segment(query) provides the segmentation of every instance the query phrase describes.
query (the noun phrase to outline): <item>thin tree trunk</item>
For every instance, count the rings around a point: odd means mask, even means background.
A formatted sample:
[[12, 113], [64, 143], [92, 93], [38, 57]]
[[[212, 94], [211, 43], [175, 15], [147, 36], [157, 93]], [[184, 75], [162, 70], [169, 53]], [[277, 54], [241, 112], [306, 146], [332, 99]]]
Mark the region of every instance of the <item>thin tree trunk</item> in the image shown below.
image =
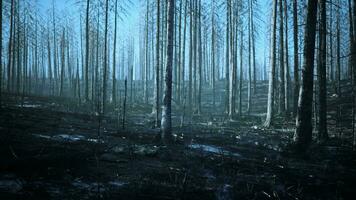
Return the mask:
[[230, 48], [229, 37], [231, 33], [230, 32], [230, 9], [231, 5], [230, 0], [226, 0], [226, 22], [227, 20], [226, 27], [226, 37], [225, 60], [226, 58], [225, 65], [225, 80], [226, 78], [225, 88], [226, 92], [225, 93], [225, 112], [229, 114], [230, 108], [229, 110], [230, 104], [230, 98], [231, 92], [229, 88], [230, 88], [230, 75], [229, 70], [230, 72], [229, 60], [230, 62], [229, 58]]
[[[185, 61], [186, 55], [185, 57], [186, 47], [186, 38], [187, 20], [187, 12], [188, 4], [187, 0], [185, 0], [184, 18], [184, 26], [183, 35], [183, 39], [182, 62], [181, 67], [182, 69], [181, 80], [182, 78], [181, 89], [180, 93], [184, 95], [186, 98], [185, 91]], [[186, 99], [185, 97], [184, 102]]]
[[126, 110], [127, 94], [127, 77], [124, 82], [124, 92], [125, 90], [123, 105], [123, 116], [122, 123], [122, 127], [123, 131], [125, 128], [126, 114]]
[[280, 66], [279, 70], [280, 74], [279, 97], [279, 113], [281, 114], [285, 114], [285, 92], [284, 88], [285, 84], [284, 74], [285, 72], [284, 53], [284, 28], [283, 9], [283, 0], [279, 0], [280, 28], [280, 47], [279, 52]]
[[251, 42], [251, 35], [253, 34], [251, 30], [252, 10], [252, 0], [249, 0], [249, 9], [248, 26], [248, 66], [248, 86], [247, 90], [248, 88], [247, 96], [248, 94], [247, 111], [248, 115], [250, 114], [251, 108], [251, 102], [252, 98], [251, 94], [252, 80], [252, 69], [251, 56], [252, 52], [251, 51], [252, 47]]
[[60, 89], [60, 94], [61, 98], [63, 95], [64, 85], [64, 81], [65, 65], [65, 31], [63, 28], [63, 32], [61, 42], [61, 71]]
[[3, 0], [0, 0], [0, 25], [1, 23], [0, 32], [0, 110], [2, 106], [2, 87], [3, 77], [2, 72], [3, 68], [2, 57], [2, 25], [3, 23], [2, 18], [3, 8], [2, 3], [3, 5]]
[[328, 138], [327, 131], [327, 104], [326, 99], [327, 101], [326, 86], [326, 50], [327, 52], [326, 43], [326, 1], [324, 0], [319, 0], [321, 17], [319, 29], [319, 62], [318, 67], [319, 89], [319, 99], [318, 97], [319, 103], [319, 127], [318, 134], [319, 140], [325, 140]]
[[14, 13], [15, 5], [14, 0], [11, 0], [11, 5], [10, 22], [9, 40], [8, 57], [7, 75], [7, 92], [10, 92], [11, 82], [11, 67], [13, 67], [12, 64], [12, 59], [13, 37], [13, 29]]
[[272, 25], [271, 46], [271, 57], [270, 62], [271, 62], [270, 66], [269, 81], [268, 96], [267, 111], [267, 115], [266, 120], [264, 124], [264, 126], [269, 127], [271, 126], [273, 122], [274, 108], [274, 94], [275, 80], [274, 76], [275, 76], [276, 55], [276, 32], [277, 14], [276, 16], [277, 8], [277, 0], [274, 0], [273, 3]]
[[202, 26], [201, 17], [202, 19], [201, 13], [201, 9], [202, 3], [201, 5], [201, 0], [199, 0], [199, 8], [198, 12], [199, 20], [199, 25], [198, 36], [199, 40], [198, 53], [199, 53], [198, 58], [198, 66], [199, 74], [198, 91], [198, 110], [198, 114], [201, 114], [201, 103], [202, 85], [202, 41], [201, 30]]
[[117, 40], [117, 8], [118, 0], [115, 0], [115, 14], [114, 19], [115, 17], [114, 34], [114, 39], [113, 56], [113, 67], [112, 82], [113, 80], [112, 87], [112, 101], [116, 108], [117, 103], [117, 99], [116, 84], [117, 86], [116, 79], [116, 52], [117, 44], [116, 46]]
[[54, 69], [54, 94], [57, 95], [57, 89], [58, 73], [57, 56], [57, 51], [56, 38], [57, 40], [56, 33], [56, 27], [55, 10], [55, 6], [53, 5], [52, 11], [53, 29], [53, 51]]
[[299, 95], [299, 57], [298, 53], [299, 53], [298, 47], [299, 43], [298, 38], [298, 6], [297, 1], [299, 0], [293, 0], [293, 32], [294, 52], [294, 88], [293, 107], [293, 111], [295, 118], [297, 114], [298, 101]]
[[228, 55], [229, 53], [229, 63], [228, 61], [229, 66], [227, 71], [231, 70], [231, 74], [229, 74], [229, 106], [228, 111], [230, 119], [234, 117], [236, 110], [236, 83], [237, 67], [235, 57], [236, 56], [235, 51], [237, 49], [235, 46], [235, 25], [235, 15], [232, 11], [233, 3], [231, 0], [229, 0], [228, 11], [228, 16], [229, 36], [228, 42], [229, 50]]
[[148, 77], [149, 59], [149, 55], [148, 42], [149, 36], [148, 38], [149, 32], [148, 34], [149, 24], [148, 20], [149, 4], [149, 0], [147, 0], [146, 11], [146, 21], [145, 44], [145, 58], [144, 81], [144, 103], [147, 104], [148, 104]]
[[[330, 17], [330, 27], [329, 31], [330, 31], [329, 37], [330, 55], [330, 63], [329, 80], [333, 81], [335, 80], [334, 71], [334, 66], [333, 55], [334, 55], [333, 48], [334, 50], [333, 43], [333, 33], [332, 35], [333, 29], [333, 19], [334, 19], [333, 15], [333, 11], [332, 6], [333, 8], [333, 4], [332, 0], [329, 1], [331, 2], [327, 2], [330, 4], [330, 9], [329, 13]], [[325, 33], [326, 34], [327, 29], [325, 24]], [[325, 45], [325, 51], [326, 49], [326, 43]], [[319, 4], [320, 3], [322, 2], [319, 0]], [[326, 25], [326, 20], [325, 18], [325, 23]], [[325, 62], [325, 67], [326, 65], [326, 60]], [[326, 11], [326, 8], [325, 9]]]
[[284, 5], [285, 23], [285, 60], [285, 65], [284, 76], [285, 82], [284, 86], [285, 96], [285, 113], [286, 117], [289, 117], [290, 113], [289, 101], [290, 93], [289, 87], [290, 85], [290, 77], [289, 58], [289, 51], [288, 28], [288, 9], [287, 0], [284, 0]]
[[216, 101], [215, 98], [216, 89], [215, 86], [215, 36], [216, 38], [215, 33], [215, 0], [213, 0], [212, 5], [213, 6], [212, 11], [212, 36], [211, 47], [212, 61], [211, 65], [212, 71], [212, 80], [213, 98], [213, 108], [215, 108]]
[[254, 16], [253, 1], [251, 1], [251, 29], [252, 31], [251, 35], [252, 39], [252, 67], [253, 75], [252, 73], [253, 79], [253, 94], [255, 95], [257, 90], [257, 86], [256, 81], [257, 77], [256, 76], [256, 54], [255, 31]]
[[[96, 59], [95, 76], [95, 91], [94, 91], [96, 95], [95, 94], [96, 102], [95, 102], [97, 105], [99, 107], [99, 98], [100, 94], [99, 89], [99, 80], [100, 82], [99, 75], [99, 47], [100, 43], [99, 39], [100, 29], [100, 11], [98, 6], [97, 15], [97, 24], [96, 30], [97, 28], [96, 41]], [[98, 110], [96, 111], [100, 112], [99, 109], [99, 108], [97, 108]]]
[[298, 111], [296, 123], [296, 130], [294, 136], [294, 141], [296, 145], [297, 149], [302, 151], [311, 144], [312, 136], [312, 113], [313, 91], [313, 74], [314, 66], [315, 44], [316, 21], [317, 19], [317, 1], [309, 0], [307, 7], [307, 15], [305, 31], [304, 42], [303, 66], [302, 77], [302, 81], [299, 98], [298, 107]]
[[16, 51], [17, 55], [17, 66], [16, 79], [17, 77], [16, 86], [16, 94], [20, 94], [20, 80], [21, 68], [20, 51], [20, 18], [20, 0], [17, 4], [17, 14], [16, 12], [18, 28], [17, 33], [17, 39], [16, 37], [17, 43], [16, 47], [17, 49]]
[[168, 14], [167, 27], [168, 25], [167, 34], [168, 38], [167, 45], [167, 59], [165, 76], [165, 80], [164, 99], [162, 113], [162, 121], [161, 125], [162, 129], [162, 137], [163, 141], [167, 141], [171, 139], [172, 125], [171, 116], [171, 112], [172, 90], [172, 75], [173, 53], [173, 43], [174, 37], [173, 39], [174, 20], [175, 0], [168, 0]]
[[194, 69], [193, 76], [193, 110], [195, 111], [197, 104], [197, 15], [197, 0], [195, 0], [193, 1], [194, 7], [193, 15], [194, 17], [194, 23], [193, 28], [194, 26], [193, 39], [193, 65]]
[[193, 1], [190, 1], [190, 36], [189, 57], [189, 74], [188, 93], [188, 108], [189, 116], [191, 119], [192, 111], [193, 107], [192, 106], [193, 103], [192, 98], [193, 93], [192, 89], [193, 85], [192, 81], [193, 77], [192, 75], [193, 71], [193, 34]]
[[[182, 67], [182, 36], [182, 14], [183, 4], [183, 0], [180, 0], [179, 13], [179, 26], [178, 24], [179, 32], [178, 37], [179, 41], [178, 48], [179, 48], [178, 53], [179, 51], [178, 57], [177, 59], [179, 60], [177, 68], [178, 68], [177, 81], [178, 79], [177, 86], [177, 101], [179, 105], [181, 102], [181, 85], [182, 79], [181, 75]], [[159, 49], [159, 44], [158, 47]]]
[[160, 94], [160, 85], [159, 87], [160, 79], [160, 70], [159, 72], [160, 64], [160, 9], [161, 3], [160, 5], [160, 0], [157, 0], [157, 20], [156, 27], [157, 25], [156, 36], [156, 64], [155, 87], [155, 104], [154, 108], [156, 117], [155, 122], [155, 126], [158, 127], [159, 125], [159, 116], [160, 110], [159, 112]]
[[[240, 118], [241, 117], [243, 113], [242, 108], [242, 96], [243, 78], [243, 59], [240, 59], [240, 68], [239, 85], [239, 113], [238, 113]], [[244, 34], [243, 30], [240, 31], [241, 36], [240, 53], [240, 58], [243, 58], [243, 52], [244, 46], [243, 42]], [[233, 59], [233, 63], [237, 62], [236, 61], [236, 59]], [[237, 50], [232, 51], [235, 52], [237, 52]], [[234, 55], [235, 57], [235, 53], [233, 53]], [[233, 39], [232, 41], [234, 41]], [[233, 90], [235, 90], [234, 88]], [[237, 36], [237, 33], [236, 34]]]
[[[341, 88], [340, 84], [341, 78], [341, 48], [340, 44], [341, 40], [340, 21], [340, 12], [341, 8], [338, 8], [337, 11], [337, 20], [336, 31], [337, 49], [337, 56], [336, 76], [337, 86], [336, 93], [338, 97], [339, 101], [341, 98]], [[341, 111], [341, 107], [340, 103], [337, 107], [337, 126], [339, 126], [341, 121], [340, 122], [341, 115], [342, 117]], [[340, 0], [338, 2], [340, 5]], [[341, 131], [340, 129], [340, 133], [341, 135]]]
[[106, 110], [105, 110], [107, 95], [107, 69], [108, 61], [107, 63], [108, 58], [107, 53], [107, 48], [108, 28], [108, 14], [109, 4], [109, 0], [106, 0], [106, 4], [105, 19], [105, 24], [104, 47], [104, 51], [103, 72], [103, 87], [102, 109], [102, 113], [105, 114]]
[[86, 41], [85, 64], [85, 81], [84, 79], [85, 85], [85, 101], [89, 101], [89, 51], [90, 47], [89, 34], [89, 14], [90, 4], [90, 0], [87, 0], [86, 15]]
[[354, 134], [354, 139], [353, 143], [354, 149], [356, 146], [356, 131], [355, 133], [356, 125], [356, 103], [356, 64], [356, 39], [355, 35], [356, 19], [356, 0], [353, 0], [352, 19], [353, 33], [352, 44], [353, 42], [352, 49], [352, 57], [353, 75], [353, 91], [354, 105], [353, 112], [354, 118], [353, 116], [354, 126], [353, 130]]

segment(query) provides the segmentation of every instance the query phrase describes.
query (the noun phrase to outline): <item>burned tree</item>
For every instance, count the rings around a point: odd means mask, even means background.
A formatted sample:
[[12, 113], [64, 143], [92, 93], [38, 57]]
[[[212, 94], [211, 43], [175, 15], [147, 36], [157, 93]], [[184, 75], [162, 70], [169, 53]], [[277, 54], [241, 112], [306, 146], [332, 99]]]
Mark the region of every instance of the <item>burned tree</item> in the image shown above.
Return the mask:
[[174, 0], [168, 0], [168, 18], [167, 25], [168, 27], [167, 32], [167, 36], [168, 40], [167, 43], [166, 56], [167, 58], [165, 76], [165, 80], [164, 97], [162, 113], [162, 120], [161, 124], [162, 132], [162, 139], [165, 141], [170, 140], [171, 135], [172, 131], [171, 107], [172, 97], [172, 76], [173, 54], [173, 43], [174, 37], [173, 39], [174, 19], [174, 14], [175, 4]]
[[298, 111], [296, 123], [296, 130], [294, 136], [294, 141], [296, 145], [297, 149], [302, 151], [310, 145], [312, 138], [312, 113], [313, 91], [313, 74], [314, 66], [315, 44], [315, 40], [317, 12], [317, 1], [309, 0], [307, 7], [307, 15], [305, 31], [304, 42], [304, 52], [302, 76], [302, 80], [299, 98], [298, 105]]

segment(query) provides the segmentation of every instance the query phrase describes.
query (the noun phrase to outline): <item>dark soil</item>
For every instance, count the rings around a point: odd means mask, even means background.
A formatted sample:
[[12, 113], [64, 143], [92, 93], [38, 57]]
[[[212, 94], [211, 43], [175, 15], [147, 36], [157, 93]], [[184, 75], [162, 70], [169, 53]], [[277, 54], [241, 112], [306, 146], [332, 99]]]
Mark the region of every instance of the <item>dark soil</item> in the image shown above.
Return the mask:
[[113, 111], [106, 117], [101, 117], [94, 113], [85, 112], [91, 105], [76, 106], [76, 102], [63, 103], [64, 99], [53, 98], [27, 97], [21, 102], [21, 98], [14, 96], [7, 96], [0, 115], [0, 199], [56, 199], [60, 200], [73, 199], [353, 199], [356, 195], [356, 156], [347, 137], [339, 138], [332, 134], [331, 139], [323, 144], [315, 144], [302, 155], [293, 152], [289, 146], [293, 132], [293, 120], [276, 124], [274, 129], [265, 129], [260, 126], [262, 117], [257, 115], [239, 118], [234, 121], [227, 120], [223, 114], [211, 116], [194, 116], [191, 124], [180, 125], [180, 115], [174, 116], [174, 144], [167, 146], [160, 142], [158, 129], [153, 128], [152, 116], [142, 113], [149, 113], [151, 108], [136, 104], [134, 109], [128, 108], [126, 130], [122, 130]]

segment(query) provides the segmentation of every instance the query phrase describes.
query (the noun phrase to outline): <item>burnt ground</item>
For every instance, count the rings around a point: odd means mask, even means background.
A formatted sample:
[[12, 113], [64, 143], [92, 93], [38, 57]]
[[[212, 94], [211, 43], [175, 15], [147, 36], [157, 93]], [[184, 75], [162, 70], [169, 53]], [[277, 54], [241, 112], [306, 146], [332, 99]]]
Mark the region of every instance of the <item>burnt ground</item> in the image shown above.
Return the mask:
[[120, 128], [117, 118], [111, 113], [104, 118], [85, 111], [91, 105], [81, 105], [78, 109], [75, 102], [57, 98], [27, 97], [23, 99], [19, 97], [7, 95], [0, 116], [0, 199], [118, 199], [353, 199], [356, 195], [356, 153], [352, 151], [350, 139], [346, 136], [339, 138], [337, 133], [325, 144], [315, 144], [303, 155], [294, 154], [289, 148], [293, 132], [293, 120], [287, 121], [278, 120], [273, 129], [265, 129], [261, 127], [263, 116], [257, 115], [239, 118], [233, 121], [227, 120], [223, 114], [194, 116], [191, 124], [184, 123], [180, 126], [181, 116], [173, 116], [175, 144], [168, 146], [163, 145], [159, 139], [159, 129], [153, 129], [152, 116], [142, 113], [150, 113], [151, 108], [139, 105], [130, 105], [128, 109], [126, 131]]

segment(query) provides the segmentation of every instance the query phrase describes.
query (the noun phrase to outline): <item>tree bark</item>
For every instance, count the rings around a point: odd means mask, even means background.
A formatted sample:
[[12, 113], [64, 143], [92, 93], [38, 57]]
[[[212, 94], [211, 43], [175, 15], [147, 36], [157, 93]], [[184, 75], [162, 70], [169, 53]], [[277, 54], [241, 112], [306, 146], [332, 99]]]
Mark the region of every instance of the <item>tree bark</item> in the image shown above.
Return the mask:
[[184, 22], [183, 39], [182, 62], [181, 66], [182, 70], [181, 78], [182, 77], [181, 89], [180, 93], [186, 96], [185, 93], [185, 61], [186, 55], [185, 57], [186, 51], [186, 40], [187, 18], [187, 10], [188, 4], [187, 0], [185, 0]]
[[230, 98], [231, 92], [229, 88], [230, 84], [230, 77], [229, 73], [230, 69], [229, 62], [229, 55], [230, 47], [229, 49], [230, 43], [229, 45], [230, 27], [230, 9], [231, 3], [230, 5], [230, 0], [226, 0], [226, 22], [227, 20], [226, 27], [226, 37], [225, 60], [226, 58], [225, 65], [225, 80], [226, 78], [225, 88], [226, 92], [225, 93], [225, 112], [229, 114], [230, 108], [229, 110], [230, 104]]
[[116, 69], [116, 52], [117, 44], [116, 46], [117, 40], [117, 8], [118, 0], [115, 0], [115, 5], [114, 28], [114, 39], [113, 56], [113, 67], [112, 82], [113, 80], [112, 87], [112, 101], [116, 108], [117, 102], [117, 88]]
[[2, 57], [2, 23], [3, 25], [2, 20], [3, 7], [2, 3], [3, 5], [3, 0], [0, 0], [0, 25], [1, 23], [0, 32], [0, 108], [1, 110], [2, 102], [2, 84], [3, 80], [2, 76], [3, 78], [2, 72], [3, 68]]
[[148, 20], [149, 4], [149, 0], [147, 0], [146, 11], [146, 19], [145, 42], [145, 59], [144, 76], [144, 103], [147, 104], [148, 104], [148, 76], [149, 60], [148, 37], [148, 28], [149, 30], [148, 24]]
[[162, 138], [166, 143], [166, 141], [171, 139], [172, 125], [171, 116], [171, 112], [172, 90], [172, 75], [173, 53], [173, 39], [174, 20], [175, 0], [168, 0], [168, 12], [167, 27], [168, 25], [167, 36], [168, 39], [167, 44], [167, 53], [166, 51], [167, 59], [165, 76], [165, 80], [164, 99], [162, 113], [162, 120], [161, 124], [162, 130]]
[[298, 47], [299, 43], [298, 38], [298, 6], [297, 1], [299, 0], [293, 0], [293, 32], [294, 52], [294, 88], [293, 107], [293, 112], [295, 117], [297, 116], [297, 112], [299, 93], [299, 52]]
[[303, 151], [307, 147], [308, 147], [312, 140], [312, 113], [313, 91], [313, 74], [314, 66], [315, 44], [316, 21], [317, 17], [317, 1], [309, 0], [307, 7], [307, 15], [304, 40], [303, 64], [302, 77], [302, 81], [299, 98], [298, 107], [298, 111], [296, 123], [296, 130], [294, 136], [294, 141], [296, 145], [297, 149]]
[[60, 49], [61, 47], [61, 69], [60, 86], [60, 94], [61, 98], [63, 95], [64, 85], [64, 81], [65, 65], [65, 31], [63, 28], [63, 32], [61, 42]]
[[85, 62], [85, 81], [84, 79], [85, 85], [85, 101], [89, 101], [89, 70], [88, 72], [89, 66], [89, 50], [90, 46], [89, 37], [89, 14], [90, 4], [90, 0], [87, 0], [86, 15], [86, 48], [85, 57], [86, 55]]
[[212, 20], [212, 26], [211, 30], [212, 34], [211, 40], [211, 47], [212, 61], [211, 65], [212, 75], [212, 81], [213, 99], [213, 108], [215, 108], [215, 102], [216, 104], [215, 95], [216, 91], [215, 84], [215, 65], [215, 54], [216, 56], [215, 47], [215, 36], [216, 38], [215, 31], [215, 0], [213, 0], [212, 3]]
[[289, 57], [289, 51], [288, 28], [288, 9], [287, 0], [284, 0], [284, 5], [285, 23], [285, 55], [284, 53], [285, 59], [285, 65], [284, 76], [285, 82], [284, 86], [285, 96], [285, 116], [288, 118], [290, 114], [289, 98], [291, 93], [290, 92], [289, 88], [290, 84], [290, 76]]
[[285, 79], [284, 75], [285, 71], [284, 48], [284, 27], [283, 8], [283, 0], [279, 0], [279, 4], [280, 30], [280, 39], [279, 60], [280, 58], [279, 63], [280, 67], [279, 72], [280, 72], [279, 97], [279, 114], [285, 114], [285, 92], [284, 88], [285, 84]]
[[263, 126], [270, 127], [273, 121], [274, 109], [274, 95], [275, 79], [276, 51], [276, 32], [277, 14], [276, 16], [277, 8], [277, 0], [274, 0], [273, 3], [272, 25], [271, 46], [271, 59], [269, 78], [268, 98], [267, 109], [267, 115], [266, 120]]
[[159, 115], [160, 111], [159, 107], [160, 97], [160, 85], [159, 87], [160, 79], [160, 70], [159, 72], [160, 64], [160, 50], [159, 45], [160, 47], [160, 0], [157, 0], [157, 20], [156, 27], [157, 25], [156, 36], [156, 65], [155, 88], [155, 104], [154, 108], [156, 117], [155, 122], [155, 126], [158, 127], [159, 125]]
[[190, 1], [190, 37], [189, 56], [189, 73], [188, 92], [188, 106], [189, 118], [191, 118], [192, 112], [193, 106], [192, 108], [193, 100], [192, 102], [193, 90], [193, 85], [192, 81], [193, 77], [192, 75], [193, 71], [193, 4], [192, 2], [194, 1]]
[[14, 0], [11, 0], [11, 6], [10, 21], [9, 40], [8, 57], [7, 74], [7, 92], [10, 92], [11, 84], [11, 67], [13, 67], [12, 64], [12, 59], [13, 37], [13, 29], [14, 13], [15, 5]]
[[322, 141], [327, 139], [328, 138], [327, 131], [327, 104], [326, 99], [327, 101], [326, 86], [326, 50], [327, 52], [326, 43], [326, 1], [324, 0], [319, 0], [321, 18], [319, 28], [319, 62], [318, 67], [319, 89], [319, 121], [318, 138]]
[[107, 64], [108, 66], [107, 57], [107, 49], [108, 27], [108, 14], [109, 4], [109, 0], [106, 0], [106, 4], [105, 19], [105, 24], [104, 47], [104, 51], [103, 72], [103, 86], [102, 103], [102, 113], [104, 114], [106, 110], [105, 110], [107, 95]]
[[356, 103], [356, 36], [355, 30], [356, 24], [356, 0], [353, 0], [352, 19], [353, 32], [352, 45], [352, 57], [353, 75], [353, 89], [354, 107], [353, 112], [354, 118], [353, 116], [354, 126], [354, 139], [353, 143], [354, 149], [356, 146], [356, 131], [355, 133], [356, 125]]
[[201, 5], [201, 0], [199, 0], [199, 8], [198, 12], [199, 20], [199, 25], [198, 36], [199, 40], [198, 53], [199, 53], [198, 58], [199, 81], [198, 82], [198, 100], [197, 98], [198, 104], [197, 109], [198, 114], [201, 114], [201, 102], [202, 86], [203, 82], [202, 84], [202, 41], [201, 30], [202, 26], [201, 17], [202, 19], [201, 11], [202, 3]]
[[252, 67], [251, 54], [252, 54], [251, 35], [253, 34], [251, 30], [252, 29], [251, 25], [252, 17], [252, 0], [249, 0], [249, 8], [248, 27], [248, 89], [247, 93], [248, 98], [247, 107], [247, 113], [249, 116], [251, 109], [251, 102], [252, 98], [251, 94], [252, 86]]

